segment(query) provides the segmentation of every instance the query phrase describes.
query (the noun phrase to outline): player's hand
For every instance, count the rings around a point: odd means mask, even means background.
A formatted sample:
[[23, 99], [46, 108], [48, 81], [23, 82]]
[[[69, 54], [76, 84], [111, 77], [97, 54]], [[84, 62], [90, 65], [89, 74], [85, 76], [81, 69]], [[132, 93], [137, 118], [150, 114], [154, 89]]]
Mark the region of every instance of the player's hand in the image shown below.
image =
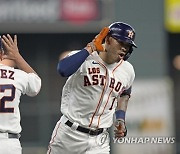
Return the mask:
[[90, 54], [95, 51], [96, 51], [96, 48], [93, 42], [90, 42], [90, 44], [89, 42], [85, 48], [89, 53]]
[[86, 47], [84, 48], [90, 53], [92, 53], [94, 51], [101, 51], [99, 52], [105, 51], [105, 50], [102, 43], [105, 38], [107, 35], [109, 31], [109, 28], [108, 27], [104, 27], [98, 35], [94, 38], [92, 42], [88, 43]]
[[14, 39], [12, 39], [12, 38], [8, 33], [7, 36], [5, 35], [2, 36], [2, 41], [3, 45], [4, 55], [2, 57], [3, 59], [7, 59], [14, 60], [18, 57], [16, 56], [19, 56], [19, 50], [17, 44], [17, 35], [14, 35]]
[[94, 39], [92, 42], [93, 42], [96, 48], [96, 51], [105, 51], [103, 46], [102, 43], [105, 38], [107, 35], [109, 31], [109, 28], [108, 27], [104, 27], [101, 31]]
[[115, 138], [121, 138], [126, 136], [127, 135], [127, 131], [126, 126], [124, 120], [120, 119], [117, 119], [115, 123], [115, 128], [114, 132], [115, 134]]

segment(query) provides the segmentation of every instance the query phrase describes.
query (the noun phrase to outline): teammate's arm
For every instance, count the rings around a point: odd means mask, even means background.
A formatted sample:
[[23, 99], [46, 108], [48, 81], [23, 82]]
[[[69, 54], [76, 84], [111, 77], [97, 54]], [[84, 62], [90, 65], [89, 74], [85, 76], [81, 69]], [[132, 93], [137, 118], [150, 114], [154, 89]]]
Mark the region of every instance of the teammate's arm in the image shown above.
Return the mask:
[[3, 35], [2, 37], [2, 41], [5, 52], [2, 58], [4, 59], [8, 59], [13, 60], [18, 68], [26, 72], [27, 73], [33, 73], [37, 74], [32, 68], [24, 59], [19, 52], [19, 50], [17, 44], [17, 35], [14, 35], [14, 41], [12, 38], [8, 33], [7, 36]]
[[115, 113], [116, 118], [115, 127], [116, 129], [114, 130], [115, 134], [115, 137], [118, 138], [125, 137], [127, 134], [127, 129], [125, 123], [125, 117], [128, 104], [131, 93], [131, 86], [130, 88], [124, 91], [118, 99], [118, 102], [117, 107]]

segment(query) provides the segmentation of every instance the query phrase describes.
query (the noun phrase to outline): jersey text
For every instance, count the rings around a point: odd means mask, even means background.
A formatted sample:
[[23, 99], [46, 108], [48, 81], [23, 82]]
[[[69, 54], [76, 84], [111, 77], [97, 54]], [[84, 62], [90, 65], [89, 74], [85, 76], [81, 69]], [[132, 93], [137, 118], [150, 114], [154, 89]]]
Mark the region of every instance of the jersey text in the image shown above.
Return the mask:
[[14, 71], [4, 69], [0, 69], [0, 78], [9, 79], [15, 80], [14, 79]]
[[[97, 85], [103, 86], [105, 85], [106, 77], [106, 76], [100, 74], [100, 68], [88, 68], [88, 72], [91, 76], [91, 80], [89, 76], [85, 75], [84, 76], [84, 86], [88, 86]], [[115, 90], [116, 92], [120, 92], [122, 83], [120, 81], [116, 82], [115, 78], [112, 78], [111, 76], [109, 84], [109, 88], [111, 88]]]

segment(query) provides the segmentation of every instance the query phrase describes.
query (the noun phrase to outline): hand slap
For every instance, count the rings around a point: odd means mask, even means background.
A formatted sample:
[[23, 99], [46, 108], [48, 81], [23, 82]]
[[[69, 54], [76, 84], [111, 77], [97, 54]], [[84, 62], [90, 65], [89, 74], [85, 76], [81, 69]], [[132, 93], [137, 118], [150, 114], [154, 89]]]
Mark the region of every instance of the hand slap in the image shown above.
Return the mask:
[[16, 54], [19, 53], [19, 50], [17, 46], [17, 35], [14, 35], [14, 41], [12, 38], [8, 33], [7, 36], [3, 35], [2, 37], [2, 41], [5, 53], [4, 52], [3, 59], [9, 59], [13, 60], [16, 59]]

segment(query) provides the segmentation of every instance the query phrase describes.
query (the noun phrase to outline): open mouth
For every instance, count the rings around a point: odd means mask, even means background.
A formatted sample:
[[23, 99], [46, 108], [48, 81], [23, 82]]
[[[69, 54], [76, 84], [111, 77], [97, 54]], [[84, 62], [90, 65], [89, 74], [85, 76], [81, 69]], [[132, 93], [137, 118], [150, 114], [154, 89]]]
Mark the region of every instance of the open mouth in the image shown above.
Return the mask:
[[125, 55], [125, 53], [120, 53], [119, 56], [121, 58], [123, 58]]

